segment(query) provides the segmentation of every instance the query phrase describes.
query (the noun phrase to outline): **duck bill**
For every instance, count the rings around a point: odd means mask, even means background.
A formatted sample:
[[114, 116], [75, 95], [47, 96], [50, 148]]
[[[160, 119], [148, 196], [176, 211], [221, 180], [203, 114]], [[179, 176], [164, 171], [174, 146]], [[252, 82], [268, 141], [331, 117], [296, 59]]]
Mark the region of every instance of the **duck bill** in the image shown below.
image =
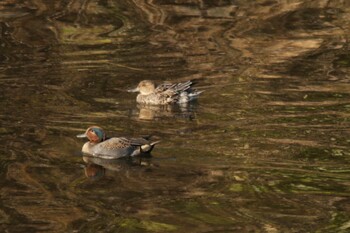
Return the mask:
[[77, 138], [86, 138], [87, 136], [85, 133], [83, 134], [76, 135]]
[[139, 92], [139, 88], [137, 87], [133, 89], [128, 89], [127, 92]]

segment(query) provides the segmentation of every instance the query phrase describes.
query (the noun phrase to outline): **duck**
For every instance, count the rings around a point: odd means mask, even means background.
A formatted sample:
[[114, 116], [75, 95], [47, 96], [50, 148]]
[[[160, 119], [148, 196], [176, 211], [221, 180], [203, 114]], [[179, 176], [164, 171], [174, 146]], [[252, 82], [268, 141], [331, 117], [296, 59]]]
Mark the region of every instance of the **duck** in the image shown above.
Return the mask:
[[156, 144], [161, 141], [157, 141], [151, 142], [145, 137], [136, 138], [118, 137], [112, 137], [108, 138], [102, 128], [98, 126], [91, 126], [82, 134], [77, 135], [78, 138], [87, 138], [89, 141], [84, 144], [82, 148], [83, 155], [85, 154], [105, 159], [117, 159], [125, 157], [132, 157], [145, 154], [149, 154], [153, 149]]
[[191, 81], [186, 81], [186, 82], [171, 84], [173, 83], [163, 83], [157, 86], [155, 84], [152, 80], [144, 80], [139, 83], [137, 87], [133, 89], [129, 89], [128, 92], [138, 92], [136, 100], [139, 104], [160, 105], [164, 105], [176, 103], [181, 104], [186, 104], [191, 101], [197, 98], [203, 91], [199, 91], [192, 88], [193, 82]]

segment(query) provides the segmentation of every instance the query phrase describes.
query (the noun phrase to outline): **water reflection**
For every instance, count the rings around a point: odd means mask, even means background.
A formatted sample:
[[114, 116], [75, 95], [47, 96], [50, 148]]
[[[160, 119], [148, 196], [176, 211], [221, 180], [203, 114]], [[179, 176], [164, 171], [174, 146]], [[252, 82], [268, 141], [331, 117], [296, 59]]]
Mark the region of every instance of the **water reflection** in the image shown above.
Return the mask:
[[[113, 172], [119, 172], [114, 175], [122, 174], [124, 177], [132, 167], [146, 167], [155, 166], [151, 162], [149, 158], [141, 157], [128, 158], [118, 159], [103, 159], [95, 157], [87, 156], [83, 156], [83, 161], [87, 164], [84, 166], [84, 170], [86, 177], [91, 178], [95, 180], [102, 178], [106, 173], [106, 171]], [[146, 156], [149, 157], [151, 156]]]
[[105, 175], [105, 168], [102, 166], [92, 163], [87, 163], [85, 167], [84, 166], [84, 170], [86, 177], [96, 180], [100, 179], [101, 178]]
[[[349, 1], [225, 1], [174, 1], [170, 0], [98, 1], [30, 1], [18, 3], [8, 0], [0, 2], [0, 133], [2, 140], [0, 162], [1, 188], [0, 215], [2, 231], [96, 232], [102, 230], [108, 232], [247, 232], [251, 231], [282, 232], [294, 231], [347, 232], [349, 228], [349, 110], [350, 102], [348, 38], [349, 32]], [[74, 136], [89, 125], [100, 125], [120, 135], [156, 135], [163, 138], [152, 159], [144, 163], [128, 164], [86, 160], [83, 173], [81, 166], [83, 160], [79, 154], [81, 143]], [[197, 79], [206, 90], [198, 102], [185, 108], [170, 106], [160, 108], [135, 105], [135, 97], [125, 92], [127, 88], [144, 79], [176, 82]]]
[[192, 103], [190, 104], [186, 103], [186, 104], [175, 105], [169, 104], [171, 105], [153, 105], [141, 104], [137, 104], [137, 111], [135, 113], [140, 120], [155, 120], [166, 119], [166, 118], [170, 119], [174, 118], [188, 120], [192, 120], [195, 118], [196, 112], [196, 103]]

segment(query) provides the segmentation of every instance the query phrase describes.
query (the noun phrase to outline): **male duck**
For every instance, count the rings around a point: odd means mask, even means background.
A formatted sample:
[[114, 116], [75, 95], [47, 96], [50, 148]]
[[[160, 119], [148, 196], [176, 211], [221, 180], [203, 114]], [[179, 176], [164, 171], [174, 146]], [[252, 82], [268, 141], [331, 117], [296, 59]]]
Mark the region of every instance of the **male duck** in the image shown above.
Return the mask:
[[109, 159], [117, 159], [123, 157], [132, 156], [136, 156], [142, 154], [151, 152], [155, 144], [156, 144], [160, 141], [151, 142], [145, 138], [133, 138], [117, 137], [107, 138], [103, 129], [97, 126], [90, 126], [84, 134], [77, 135], [77, 137], [82, 138], [88, 138], [90, 142], [87, 142], [83, 145], [82, 150], [83, 153], [102, 158]]
[[197, 98], [202, 91], [198, 91], [190, 88], [193, 84], [193, 81], [189, 81], [181, 83], [177, 83], [173, 84], [169, 83], [164, 83], [156, 87], [153, 81], [149, 80], [142, 80], [135, 89], [127, 90], [130, 92], [140, 92], [137, 96], [137, 102], [142, 104], [161, 105], [176, 103], [182, 104], [187, 103], [192, 100]]

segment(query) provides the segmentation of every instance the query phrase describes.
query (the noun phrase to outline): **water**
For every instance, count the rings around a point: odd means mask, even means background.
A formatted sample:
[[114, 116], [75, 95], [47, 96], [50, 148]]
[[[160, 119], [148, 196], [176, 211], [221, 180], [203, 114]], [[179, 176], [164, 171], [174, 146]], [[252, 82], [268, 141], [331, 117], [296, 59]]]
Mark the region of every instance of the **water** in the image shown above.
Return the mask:
[[[0, 213], [0, 230], [6, 232], [291, 232], [350, 232], [349, 180], [350, 176], [349, 154], [350, 78], [349, 34], [350, 4], [346, 1], [224, 1], [175, 1], [171, 0], [143, 1], [16, 1], [5, 0], [0, 3], [0, 76], [1, 100]], [[111, 135], [135, 136], [148, 134], [163, 141], [154, 148], [153, 157], [124, 161], [107, 161], [83, 157], [79, 152], [84, 141], [75, 137], [91, 125], [100, 125]], [[141, 107], [135, 103], [136, 96], [125, 91], [144, 79], [175, 81], [196, 80], [198, 89], [205, 90], [198, 101], [186, 107]]]

